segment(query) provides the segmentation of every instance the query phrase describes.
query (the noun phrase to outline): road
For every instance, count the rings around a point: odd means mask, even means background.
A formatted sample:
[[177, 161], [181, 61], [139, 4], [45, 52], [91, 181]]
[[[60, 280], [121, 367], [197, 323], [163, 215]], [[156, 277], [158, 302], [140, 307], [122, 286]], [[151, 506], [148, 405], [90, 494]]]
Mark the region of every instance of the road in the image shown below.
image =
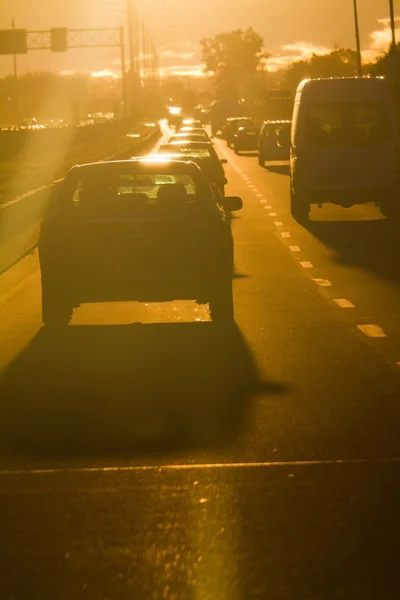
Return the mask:
[[53, 337], [42, 329], [40, 314], [40, 279], [36, 251], [0, 278], [0, 540], [0, 599], [20, 600], [71, 599], [109, 600], [142, 599], [245, 600], [255, 598], [287, 600], [397, 599], [400, 593], [400, 271], [399, 228], [381, 218], [375, 207], [313, 209], [311, 225], [306, 229], [290, 219], [287, 166], [281, 162], [262, 169], [254, 156], [236, 156], [220, 141], [216, 141], [219, 153], [227, 156], [228, 193], [242, 196], [245, 208], [233, 219], [236, 271], [234, 284], [237, 327], [227, 330], [210, 324], [207, 309], [190, 303], [86, 305], [76, 310], [68, 330]]

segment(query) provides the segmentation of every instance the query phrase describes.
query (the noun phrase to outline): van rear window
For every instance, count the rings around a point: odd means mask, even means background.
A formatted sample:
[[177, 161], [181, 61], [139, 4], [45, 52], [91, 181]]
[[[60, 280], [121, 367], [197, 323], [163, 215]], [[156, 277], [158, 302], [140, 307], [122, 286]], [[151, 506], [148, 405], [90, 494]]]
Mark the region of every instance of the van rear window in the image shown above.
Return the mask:
[[371, 144], [387, 140], [391, 135], [388, 116], [385, 110], [386, 105], [382, 103], [333, 103], [313, 104], [309, 106], [306, 117], [305, 134], [306, 142], [312, 145], [323, 146], [354, 146]]

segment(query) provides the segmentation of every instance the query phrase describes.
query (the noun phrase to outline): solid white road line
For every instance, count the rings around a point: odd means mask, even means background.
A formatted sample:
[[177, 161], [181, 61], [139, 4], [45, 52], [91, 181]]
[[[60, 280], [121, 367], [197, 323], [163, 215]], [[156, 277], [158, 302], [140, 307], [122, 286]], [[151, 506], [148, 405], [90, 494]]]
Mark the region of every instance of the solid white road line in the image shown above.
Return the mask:
[[178, 464], [135, 466], [111, 467], [101, 467], [50, 469], [14, 470], [6, 470], [0, 471], [0, 476], [36, 475], [90, 473], [107, 473], [145, 471], [158, 471], [199, 470], [206, 469], [210, 470], [223, 469], [274, 468], [306, 467], [359, 465], [400, 464], [400, 457], [388, 457], [384, 458], [369, 459], [367, 458], [337, 459], [269, 462], [218, 463], [196, 464]]
[[344, 298], [341, 298], [337, 299], [333, 299], [333, 300], [339, 307], [344, 308], [353, 308], [355, 307], [353, 303], [348, 300]]
[[330, 281], [325, 279], [318, 278], [314, 278], [313, 281], [318, 285], [322, 287], [327, 287], [332, 285]]
[[369, 337], [378, 338], [386, 337], [386, 334], [384, 332], [378, 325], [374, 324], [367, 324], [365, 325], [357, 325], [358, 329], [367, 336]]

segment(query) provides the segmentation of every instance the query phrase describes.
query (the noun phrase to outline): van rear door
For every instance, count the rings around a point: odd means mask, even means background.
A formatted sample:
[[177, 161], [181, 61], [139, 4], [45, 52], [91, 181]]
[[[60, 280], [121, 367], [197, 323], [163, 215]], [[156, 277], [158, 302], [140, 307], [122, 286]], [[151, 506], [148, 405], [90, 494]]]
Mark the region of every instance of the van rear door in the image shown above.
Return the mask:
[[334, 190], [371, 190], [388, 189], [393, 185], [396, 137], [387, 103], [380, 101], [368, 101], [349, 102], [323, 102], [309, 103], [303, 114], [301, 137], [302, 142], [299, 148], [298, 165], [298, 183], [313, 191]]

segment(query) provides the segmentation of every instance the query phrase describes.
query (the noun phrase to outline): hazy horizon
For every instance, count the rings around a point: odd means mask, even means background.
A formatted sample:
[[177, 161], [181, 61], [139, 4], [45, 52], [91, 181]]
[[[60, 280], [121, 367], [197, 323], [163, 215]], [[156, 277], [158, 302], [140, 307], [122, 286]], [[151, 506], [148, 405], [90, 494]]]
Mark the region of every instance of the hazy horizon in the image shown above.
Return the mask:
[[[198, 76], [201, 72], [199, 40], [203, 37], [209, 37], [223, 31], [252, 26], [264, 37], [266, 50], [272, 54], [268, 68], [284, 67], [292, 61], [308, 57], [314, 52], [327, 52], [336, 45], [351, 48], [355, 47], [352, 3], [347, 0], [337, 0], [324, 4], [323, 9], [319, 0], [304, 0], [300, 3], [293, 0], [281, 0], [279, 4], [272, 0], [217, 0], [202, 0], [201, 12], [194, 0], [136, 0], [136, 5], [146, 20], [155, 40], [160, 57], [160, 65], [164, 74], [179, 73]], [[31, 0], [2, 0], [2, 10], [0, 16], [0, 29], [9, 28], [14, 17], [16, 26], [30, 30], [45, 30], [51, 27], [86, 28], [125, 26], [124, 0], [55, 0], [51, 3], [44, 0], [36, 0], [34, 10], [30, 9]], [[90, 72], [108, 71], [119, 72], [119, 49], [91, 49], [87, 50], [72, 50], [65, 54], [55, 54], [45, 51], [33, 51], [17, 59], [20, 72], [35, 70]], [[368, 6], [359, 1], [359, 19], [361, 44], [365, 60], [372, 58], [386, 49], [391, 37], [386, 21], [389, 11], [388, 0], [374, 0]], [[0, 56], [0, 75], [6, 75], [12, 71], [12, 57]]]

